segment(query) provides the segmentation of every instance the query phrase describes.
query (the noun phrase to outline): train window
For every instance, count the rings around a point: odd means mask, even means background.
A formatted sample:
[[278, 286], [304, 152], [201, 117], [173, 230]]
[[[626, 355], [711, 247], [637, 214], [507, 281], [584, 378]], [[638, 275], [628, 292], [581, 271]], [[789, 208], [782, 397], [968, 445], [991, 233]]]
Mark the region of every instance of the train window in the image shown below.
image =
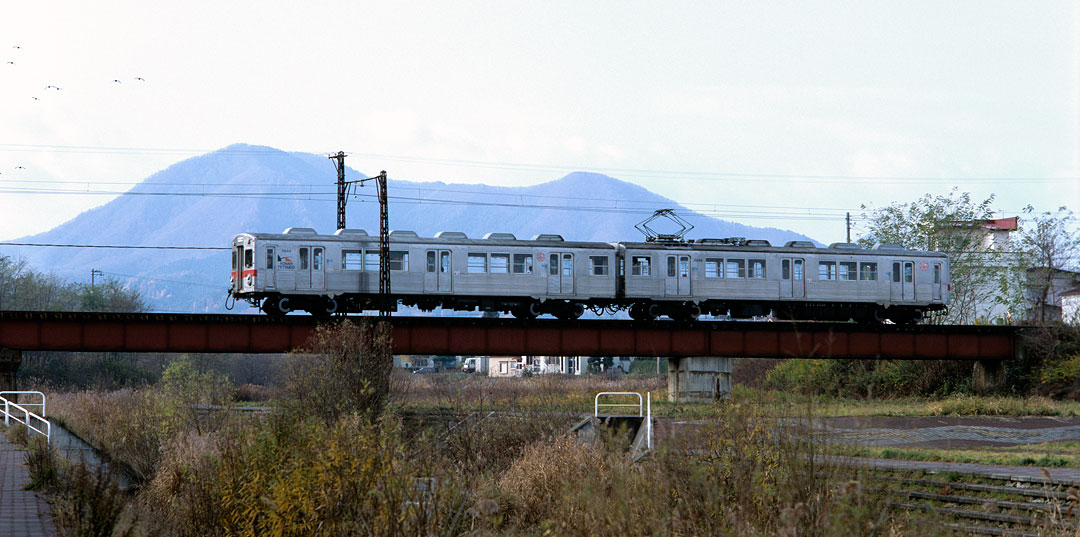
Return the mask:
[[892, 268], [892, 280], [895, 284], [900, 282], [900, 262], [894, 262]]
[[399, 271], [408, 271], [408, 252], [402, 251], [389, 251], [389, 269]]
[[726, 262], [725, 278], [745, 278], [745, 260], [739, 259], [728, 259]]
[[676, 277], [676, 261], [674, 256], [669, 256], [667, 259], [667, 277]]
[[705, 278], [721, 278], [723, 275], [721, 271], [722, 260], [717, 258], [705, 258]]
[[237, 268], [237, 263], [238, 259], [237, 252], [234, 250], [232, 253], [232, 266], [234, 269]]
[[247, 249], [244, 254], [245, 264], [245, 268], [253, 268], [253, 250]]
[[934, 264], [933, 284], [941, 284], [941, 264]]
[[828, 261], [819, 262], [819, 280], [837, 280], [837, 269], [836, 262]]
[[913, 283], [913, 263], [907, 261], [904, 265], [904, 275], [905, 283]]
[[551, 253], [549, 261], [549, 274], [556, 277], [559, 273], [559, 254]]
[[801, 281], [804, 279], [803, 260], [801, 259], [795, 259], [793, 266], [793, 280]]
[[784, 259], [782, 262], [782, 279], [787, 280], [791, 279], [791, 275], [790, 260]]
[[647, 277], [651, 275], [651, 257], [647, 256], [632, 256], [632, 265], [631, 276], [643, 276]]
[[309, 267], [309, 248], [299, 248], [299, 252], [300, 270], [307, 270]]
[[606, 256], [590, 256], [590, 274], [594, 276], [607, 276], [609, 273], [609, 258]]
[[512, 272], [515, 274], [533, 274], [533, 258], [532, 254], [513, 254], [513, 261]]
[[766, 277], [766, 265], [764, 259], [750, 259], [749, 262], [748, 278], [763, 279]]
[[440, 252], [440, 273], [449, 273], [451, 266], [451, 261], [450, 252], [446, 251]]
[[838, 280], [851, 281], [857, 280], [857, 262], [839, 262], [838, 267]]
[[573, 258], [572, 254], [563, 254], [562, 259], [562, 276], [573, 276]]
[[467, 272], [470, 273], [487, 273], [487, 255], [482, 253], [468, 253]]
[[436, 251], [428, 251], [426, 257], [426, 271], [430, 273], [436, 272]]
[[323, 248], [313, 248], [312, 252], [313, 254], [312, 262], [313, 260], [312, 269], [316, 271], [322, 271], [323, 253]]
[[342, 270], [363, 270], [363, 255], [361, 250], [342, 250]]
[[266, 253], [266, 269], [271, 270], [274, 268], [274, 248], [267, 248]]
[[860, 265], [859, 279], [862, 281], [877, 281], [877, 262], [862, 262]]
[[369, 271], [380, 271], [380, 260], [378, 251], [373, 252], [369, 251], [364, 254], [364, 270]]
[[490, 255], [490, 272], [504, 274], [509, 273], [510, 255], [502, 253], [494, 253]]

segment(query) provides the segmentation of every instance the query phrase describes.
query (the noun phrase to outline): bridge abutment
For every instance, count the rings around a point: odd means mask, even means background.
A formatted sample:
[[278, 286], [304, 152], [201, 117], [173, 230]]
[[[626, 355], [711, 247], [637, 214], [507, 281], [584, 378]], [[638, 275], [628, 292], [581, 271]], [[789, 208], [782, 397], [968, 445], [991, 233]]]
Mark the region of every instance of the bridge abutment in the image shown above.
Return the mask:
[[2, 348], [0, 348], [0, 391], [13, 391], [17, 390], [16, 381], [16, 374], [21, 364], [22, 356], [22, 351]]
[[719, 399], [726, 399], [731, 396], [732, 385], [733, 358], [715, 357], [681, 357], [679, 358], [668, 358], [668, 397], [670, 402], [709, 402]]

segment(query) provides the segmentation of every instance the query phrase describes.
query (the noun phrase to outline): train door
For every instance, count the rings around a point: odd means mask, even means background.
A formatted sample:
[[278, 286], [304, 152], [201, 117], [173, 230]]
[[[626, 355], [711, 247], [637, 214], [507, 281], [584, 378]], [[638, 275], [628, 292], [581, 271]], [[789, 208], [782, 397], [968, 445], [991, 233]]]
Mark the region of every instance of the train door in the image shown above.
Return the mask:
[[803, 258], [784, 258], [781, 262], [781, 298], [805, 298], [805, 263]]
[[934, 263], [933, 266], [932, 292], [933, 300], [938, 301], [942, 299], [941, 285], [942, 285], [942, 263]]
[[452, 259], [451, 252], [447, 250], [429, 250], [426, 254], [426, 267], [424, 288], [426, 293], [443, 293], [452, 291]]
[[276, 289], [275, 264], [276, 258], [275, 259], [276, 246], [267, 246], [265, 252], [265, 258], [263, 270], [259, 276], [265, 288], [269, 290]]
[[562, 256], [562, 273], [560, 278], [561, 294], [570, 294], [574, 293], [574, 261], [573, 254], [565, 253]]
[[671, 255], [667, 257], [667, 262], [665, 284], [665, 296], [689, 296], [691, 291], [690, 264], [690, 256], [686, 255]]
[[310, 277], [311, 289], [320, 290], [325, 289], [325, 252], [323, 247], [312, 247], [312, 257]]
[[311, 289], [311, 268], [310, 247], [304, 246], [298, 248], [298, 258], [297, 269], [295, 275], [295, 288], [299, 290], [304, 290]]
[[573, 254], [553, 252], [549, 257], [548, 294], [572, 294], [574, 291], [574, 265]]
[[234, 292], [242, 292], [243, 273], [243, 265], [244, 249], [242, 245], [237, 245], [234, 250], [232, 256], [232, 272], [233, 288]]
[[893, 261], [890, 280], [891, 292], [891, 301], [898, 302], [915, 301], [914, 261]]

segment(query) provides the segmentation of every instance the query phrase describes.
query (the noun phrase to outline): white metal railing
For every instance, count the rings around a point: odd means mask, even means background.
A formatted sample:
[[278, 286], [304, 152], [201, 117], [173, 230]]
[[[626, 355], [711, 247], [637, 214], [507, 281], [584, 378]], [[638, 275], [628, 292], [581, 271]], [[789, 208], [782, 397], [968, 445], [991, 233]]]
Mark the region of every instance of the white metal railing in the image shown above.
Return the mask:
[[[637, 407], [639, 417], [645, 417], [646, 436], [646, 444], [648, 449], [652, 449], [653, 429], [651, 415], [651, 392], [646, 392], [646, 397], [644, 401], [640, 393], [634, 392], [599, 392], [594, 399], [594, 417], [599, 417], [599, 407]], [[636, 404], [630, 403], [599, 403], [601, 396], [636, 396], [638, 401]]]
[[[636, 407], [638, 410], [638, 415], [639, 417], [643, 416], [643, 399], [640, 393], [634, 392], [599, 392], [594, 399], [594, 416], [599, 416], [599, 407]], [[603, 404], [599, 403], [601, 396], [636, 396], [639, 401], [635, 404], [625, 404], [607, 403]]]
[[[1, 391], [0, 396], [0, 410], [3, 414], [4, 425], [9, 426], [11, 420], [23, 424], [30, 430], [46, 436], [47, 442], [51, 442], [51, 423], [45, 418], [46, 410], [44, 393], [35, 391]], [[12, 401], [7, 397], [19, 395], [37, 395], [40, 399], [40, 403], [27, 403], [19, 404]], [[25, 407], [40, 407], [41, 415], [32, 412]]]

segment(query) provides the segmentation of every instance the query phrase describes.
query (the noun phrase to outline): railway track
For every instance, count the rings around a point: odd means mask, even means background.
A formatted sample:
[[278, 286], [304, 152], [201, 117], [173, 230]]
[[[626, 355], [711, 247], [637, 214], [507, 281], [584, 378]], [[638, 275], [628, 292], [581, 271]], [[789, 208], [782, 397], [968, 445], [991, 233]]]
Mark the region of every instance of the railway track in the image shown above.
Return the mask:
[[921, 513], [914, 519], [917, 524], [927, 524], [931, 527], [947, 527], [960, 534], [1011, 536], [1080, 536], [1080, 486], [1071, 483], [1063, 484], [1045, 480], [946, 474], [929, 474], [891, 471], [874, 471], [867, 475], [868, 490], [882, 496], [889, 508], [910, 513]]

